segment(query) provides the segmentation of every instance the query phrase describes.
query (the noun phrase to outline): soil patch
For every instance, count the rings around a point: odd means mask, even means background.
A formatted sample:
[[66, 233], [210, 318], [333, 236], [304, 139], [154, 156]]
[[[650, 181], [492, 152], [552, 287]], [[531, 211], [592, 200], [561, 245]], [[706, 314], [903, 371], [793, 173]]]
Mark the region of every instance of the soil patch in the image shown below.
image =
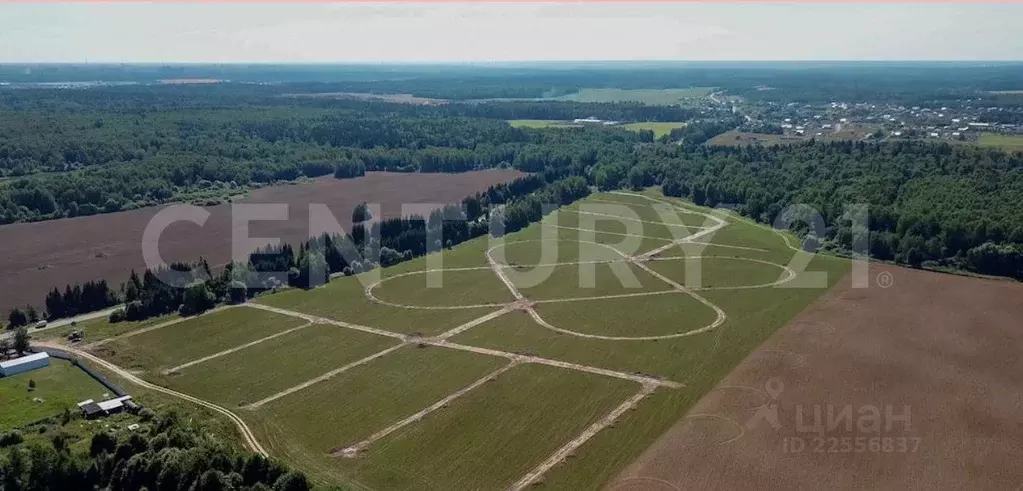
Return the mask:
[[[1023, 402], [1023, 333], [1018, 320], [1023, 316], [1023, 284], [957, 276], [872, 264], [870, 288], [854, 289], [846, 279], [769, 339], [692, 408], [689, 413], [607, 486], [611, 490], [708, 489], [1018, 489], [1023, 483], [1023, 427], [1018, 424]], [[889, 288], [878, 288], [876, 279], [885, 271], [895, 280]]]
[[[56, 286], [62, 290], [66, 284], [106, 278], [115, 288], [127, 278], [132, 268], [140, 272], [145, 268], [142, 252], [143, 233], [151, 219], [165, 206], [123, 212], [32, 223], [14, 224], [0, 227], [0, 243], [4, 246], [0, 261], [0, 313], [30, 302], [40, 308], [47, 292]], [[394, 173], [372, 172], [361, 178], [342, 180], [326, 177], [299, 184], [259, 188], [235, 203], [287, 203], [289, 212], [287, 220], [249, 222], [249, 237], [273, 238], [295, 244], [321, 232], [309, 227], [309, 204], [325, 204], [345, 231], [350, 229], [352, 209], [360, 202], [379, 203], [384, 218], [402, 215], [402, 204], [442, 204], [459, 202], [466, 196], [485, 190], [492, 185], [512, 180], [525, 174], [510, 170], [491, 170], [452, 174], [428, 173]], [[187, 222], [174, 223], [164, 231], [159, 241], [159, 251], [165, 261], [192, 261], [204, 256], [213, 266], [227, 264], [232, 256], [232, 235], [242, 227], [232, 223], [231, 204], [205, 207], [210, 214], [202, 226]]]

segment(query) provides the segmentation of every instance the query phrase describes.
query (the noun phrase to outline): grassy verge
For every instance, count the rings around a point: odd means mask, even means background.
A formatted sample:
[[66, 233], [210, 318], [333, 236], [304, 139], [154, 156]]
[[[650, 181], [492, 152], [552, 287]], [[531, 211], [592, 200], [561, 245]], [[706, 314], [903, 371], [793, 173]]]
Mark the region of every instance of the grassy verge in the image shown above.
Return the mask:
[[[65, 408], [76, 409], [76, 403], [88, 399], [103, 400], [108, 390], [80, 369], [65, 360], [51, 359], [48, 367], [0, 379], [0, 430], [15, 428], [49, 417], [60, 414]], [[30, 381], [34, 381], [34, 389], [29, 389]]]

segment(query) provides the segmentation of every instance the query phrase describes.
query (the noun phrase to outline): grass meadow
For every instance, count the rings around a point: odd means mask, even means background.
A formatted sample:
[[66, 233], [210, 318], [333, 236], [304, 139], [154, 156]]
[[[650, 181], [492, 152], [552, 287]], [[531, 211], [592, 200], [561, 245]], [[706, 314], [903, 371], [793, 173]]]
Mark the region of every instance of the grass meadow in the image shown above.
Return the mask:
[[92, 349], [96, 354], [110, 360], [123, 367], [155, 373], [256, 340], [305, 323], [301, 319], [245, 308], [231, 308], [195, 317], [163, 328], [113, 340]]
[[706, 97], [714, 90], [710, 87], [694, 87], [692, 88], [655, 89], [625, 89], [603, 88], [586, 88], [574, 93], [559, 97], [556, 99], [580, 102], [639, 102], [650, 105], [678, 105], [688, 99], [696, 99]]
[[[318, 483], [364, 489], [505, 489], [638, 390], [638, 382], [560, 367], [523, 362], [371, 444], [355, 459], [331, 455], [429, 406], [521, 356], [534, 356], [681, 384], [681, 388], [660, 387], [550, 470], [539, 489], [598, 489], [648, 446], [758, 345], [837, 282], [850, 269], [846, 259], [794, 252], [783, 234], [724, 211], [712, 211], [647, 190], [647, 195], [677, 207], [667, 224], [648, 197], [599, 192], [497, 242], [485, 237], [377, 272], [383, 280], [370, 291], [385, 304], [368, 297], [365, 290], [377, 281], [370, 275], [337, 278], [316, 290], [288, 290], [256, 298], [255, 303], [424, 338], [322, 381], [316, 377], [396, 344], [399, 340], [330, 325], [312, 325], [169, 374], [159, 372], [306, 323], [302, 319], [242, 306], [110, 342], [96, 352], [157, 382], [235, 409], [272, 453], [305, 471]], [[795, 269], [797, 282], [824, 273], [824, 282], [813, 287], [759, 287], [788, 278], [785, 267]], [[515, 296], [488, 266], [488, 250], [527, 301], [512, 305]], [[646, 271], [646, 267], [681, 284], [698, 264], [702, 280], [688, 293]], [[704, 215], [720, 217], [727, 225], [693, 243], [671, 243], [719, 222]], [[442, 288], [428, 288], [426, 269], [473, 268], [443, 272]], [[633, 255], [671, 245], [653, 258], [627, 260], [603, 243]], [[237, 408], [295, 386], [299, 388], [263, 406]], [[607, 214], [631, 217], [625, 221], [579, 213], [600, 205]], [[460, 326], [447, 341], [458, 345], [433, 346], [435, 336]], [[531, 308], [557, 331], [540, 324], [526, 311]], [[550, 274], [534, 285], [526, 272]], [[594, 287], [579, 283], [592, 271]], [[466, 325], [504, 307], [500, 315]], [[622, 284], [622, 277], [634, 277], [636, 284]], [[599, 264], [567, 264], [582, 260]], [[579, 299], [611, 295], [617, 298]]]
[[236, 407], [252, 403], [365, 357], [396, 344], [394, 339], [347, 329], [327, 324], [315, 324], [264, 342], [181, 370], [164, 376], [165, 384], [175, 389], [229, 407]]
[[635, 392], [639, 386], [631, 382], [537, 365], [523, 365], [512, 369], [426, 418], [418, 424], [409, 426], [385, 438], [360, 458], [344, 461], [356, 478], [382, 489], [500, 489], [508, 486], [558, 448]]
[[659, 138], [671, 132], [671, 130], [684, 127], [688, 123], [682, 122], [638, 122], [634, 123], [628, 123], [621, 126], [624, 128], [632, 131], [649, 130], [654, 132], [655, 138]]
[[978, 136], [977, 145], [987, 147], [996, 147], [1010, 152], [1017, 151], [1023, 151], [1023, 135], [1005, 135], [990, 133], [982, 133]]
[[[0, 379], [0, 432], [19, 427], [49, 417], [59, 415], [65, 408], [76, 409], [76, 403], [89, 399], [103, 400], [107, 389], [81, 370], [65, 360], [51, 359], [49, 366], [37, 370]], [[29, 390], [29, 381], [35, 381], [35, 389]]]

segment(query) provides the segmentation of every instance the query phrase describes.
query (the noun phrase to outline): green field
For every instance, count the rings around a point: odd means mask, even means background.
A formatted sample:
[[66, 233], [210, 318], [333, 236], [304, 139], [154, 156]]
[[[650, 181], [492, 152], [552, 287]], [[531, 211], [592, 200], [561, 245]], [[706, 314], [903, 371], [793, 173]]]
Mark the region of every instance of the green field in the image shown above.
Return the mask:
[[353, 478], [337, 466], [338, 459], [330, 455], [335, 450], [358, 442], [375, 432], [422, 409], [507, 363], [502, 359], [440, 348], [405, 347], [369, 364], [361, 366], [308, 389], [270, 403], [255, 411], [242, 413], [274, 450], [316, 473], [326, 474], [339, 482], [348, 482]]
[[[76, 403], [89, 399], [103, 400], [108, 390], [80, 369], [65, 360], [51, 359], [50, 366], [34, 371], [0, 379], [0, 431], [19, 427], [42, 419], [60, 414], [65, 408], [76, 409]], [[30, 391], [28, 387], [30, 381], [35, 381], [35, 389]]]
[[581, 125], [575, 124], [571, 121], [549, 120], [538, 120], [520, 119], [518, 120], [510, 120], [506, 121], [513, 127], [522, 128], [554, 128], [577, 127]]
[[[632, 131], [649, 130], [654, 132], [655, 139], [669, 133], [673, 129], [684, 127], [688, 123], [682, 122], [635, 122], [612, 126], [618, 128], [622, 128]], [[576, 124], [571, 121], [549, 120], [508, 120], [509, 124], [514, 127], [525, 128], [564, 128], [579, 127], [583, 124]]]
[[799, 143], [809, 141], [806, 137], [791, 136], [733, 131], [728, 131], [708, 140], [707, 145], [724, 146], [743, 146], [758, 145], [767, 146]]
[[[534, 465], [638, 389], [629, 382], [541, 366], [526, 365], [515, 368], [414, 426], [410, 426], [384, 439], [363, 458], [348, 461], [357, 479], [374, 484], [381, 489], [502, 489], [513, 483]], [[577, 395], [573, 397], [559, 397], [568, 393]]]
[[[173, 388], [228, 407], [234, 407], [252, 403], [396, 344], [393, 339], [346, 329], [334, 325], [315, 324], [264, 342], [181, 370], [177, 373], [164, 376], [165, 384]], [[273, 365], [272, 371], [264, 368]]]
[[1023, 135], [1005, 135], [990, 133], [982, 133], [978, 136], [977, 145], [987, 147], [995, 147], [1003, 149], [1007, 151], [1023, 151]]
[[[845, 259], [796, 252], [790, 237], [724, 211], [711, 211], [649, 190], [641, 194], [597, 193], [499, 241], [482, 237], [429, 256], [357, 276], [334, 278], [329, 284], [309, 291], [294, 289], [258, 297], [254, 303], [291, 311], [278, 314], [244, 305], [108, 343], [95, 351], [160, 383], [236, 410], [271, 453], [308, 473], [318, 484], [380, 489], [500, 489], [512, 485], [595, 422], [637, 394], [642, 383], [651, 394], [571, 452], [573, 457], [545, 471], [543, 489], [598, 489], [676, 421], [747, 354], [839, 280], [849, 268]], [[300, 313], [412, 336], [403, 340], [335, 325], [314, 324], [252, 345], [245, 344], [305, 323]], [[226, 350], [232, 351], [165, 375], [162, 370]], [[817, 273], [827, 274], [821, 284], [789, 288]], [[521, 362], [489, 380], [481, 377], [508, 365], [513, 358]], [[376, 353], [381, 354], [353, 367], [348, 364]], [[694, 243], [671, 244], [695, 234]], [[488, 250], [500, 266], [489, 268]], [[671, 246], [652, 257], [644, 252]], [[248, 405], [273, 395], [265, 404]]]
[[201, 358], [306, 323], [295, 318], [244, 308], [233, 308], [207, 314], [159, 329], [117, 339], [94, 348], [95, 353], [113, 361], [121, 366], [155, 373], [195, 359]]
[[65, 340], [72, 331], [78, 330], [83, 333], [83, 343], [89, 343], [121, 335], [129, 332], [172, 320], [178, 318], [178, 314], [170, 314], [154, 317], [139, 321], [124, 321], [112, 324], [107, 317], [92, 319], [77, 323], [76, 327], [66, 326], [47, 330], [32, 336], [46, 339]]
[[451, 306], [478, 305], [492, 304], [499, 305], [513, 301], [514, 297], [506, 290], [490, 269], [461, 270], [451, 271], [438, 276], [442, 281], [442, 288], [429, 288], [429, 279], [426, 273], [414, 273], [394, 277], [380, 284], [373, 292], [376, 297], [384, 301], [400, 305]]
[[649, 130], [654, 132], [655, 138], [659, 138], [669, 133], [671, 130], [683, 127], [688, 123], [682, 122], [639, 122], [635, 123], [629, 123], [621, 126], [624, 128], [632, 131]]
[[555, 99], [581, 102], [639, 102], [651, 105], [677, 105], [688, 99], [698, 99], [708, 96], [714, 89], [710, 87], [694, 87], [692, 88], [657, 89], [624, 89], [602, 88], [587, 88], [575, 93], [559, 97]]

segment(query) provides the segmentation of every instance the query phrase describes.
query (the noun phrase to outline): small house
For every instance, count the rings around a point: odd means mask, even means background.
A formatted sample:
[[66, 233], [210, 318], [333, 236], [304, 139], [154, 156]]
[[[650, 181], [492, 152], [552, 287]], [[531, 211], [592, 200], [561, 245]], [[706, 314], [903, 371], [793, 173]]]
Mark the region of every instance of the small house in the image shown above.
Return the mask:
[[128, 410], [137, 406], [131, 401], [132, 397], [129, 395], [112, 399], [96, 403], [90, 399], [77, 404], [85, 418], [90, 419], [106, 416], [118, 413], [127, 409]]
[[49, 355], [44, 352], [40, 352], [18, 358], [11, 360], [0, 362], [0, 376], [6, 377], [35, 370], [49, 366]]

